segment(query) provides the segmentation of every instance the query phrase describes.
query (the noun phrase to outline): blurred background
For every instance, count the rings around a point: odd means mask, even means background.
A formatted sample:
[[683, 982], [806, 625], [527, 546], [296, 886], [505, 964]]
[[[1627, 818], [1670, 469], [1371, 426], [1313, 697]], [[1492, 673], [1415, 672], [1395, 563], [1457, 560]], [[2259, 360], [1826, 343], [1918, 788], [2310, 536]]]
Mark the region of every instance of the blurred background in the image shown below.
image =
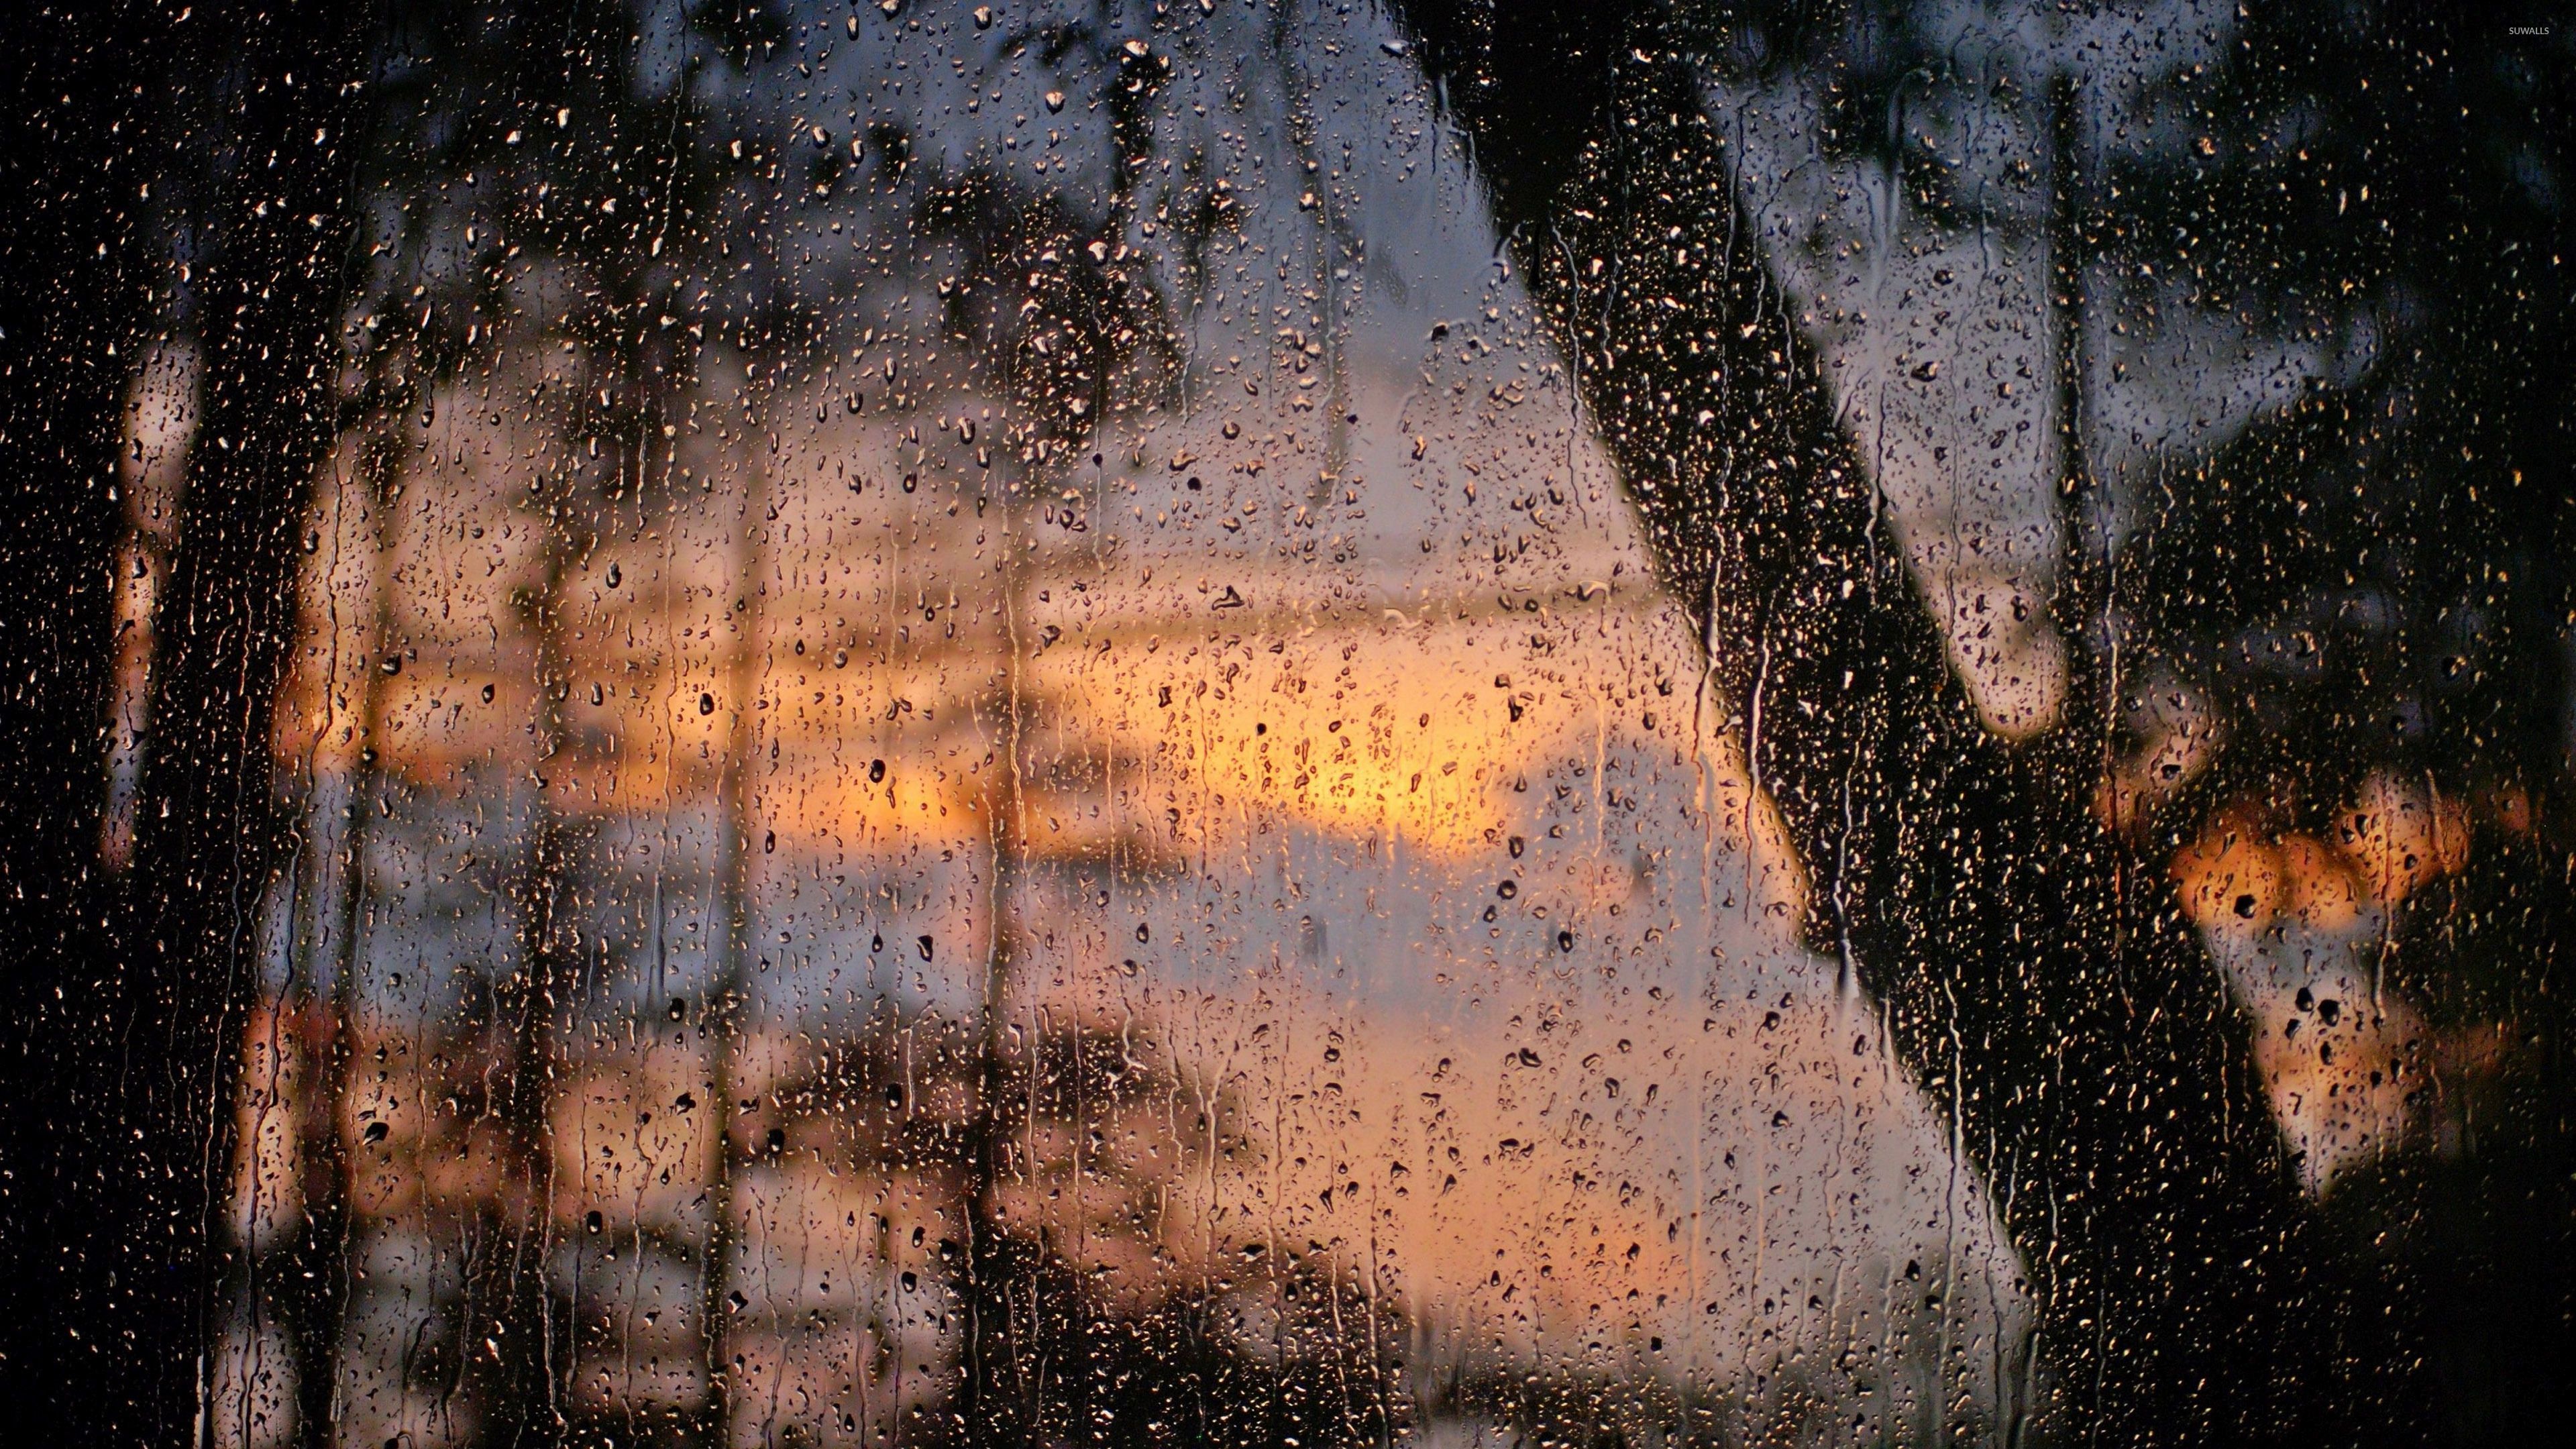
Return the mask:
[[[2317, 1350], [2408, 1405], [2394, 1439], [2479, 1443], [2555, 1423], [2574, 1311], [2565, 1047], [2571, 676], [2567, 30], [2550, 19], [2360, 4], [1649, 6], [1580, 15], [1258, 0], [973, 5], [911, 0], [389, 1], [45, 11], [15, 73], [9, 267], [14, 943], [8, 1372], [61, 1438], [235, 1446], [2049, 1443], [2093, 1436], [2084, 1338], [1969, 1099], [1993, 1087], [1892, 1036], [1881, 969], [1827, 928], [1844, 875], [1777, 802], [1807, 787], [1758, 748], [1764, 696], [1731, 694], [1700, 556], [1640, 495], [1625, 417], [1763, 350], [1810, 380], [1982, 742], [2044, 782], [2221, 982], [2235, 1062], [2301, 1222], [2362, 1284]], [[1545, 96], [1441, 43], [1459, 27], [1579, 65], [1659, 64], [1683, 77], [1722, 197], [1685, 225], [1586, 255], [1596, 201], [1645, 188], [1609, 124], [1540, 209], [1504, 116]], [[1759, 276], [1766, 302], [1685, 350], [1586, 333], [1587, 296], [1693, 317], [1692, 275]], [[1748, 451], [1806, 415], [1753, 410], [1684, 426]], [[2023, 870], [1988, 840], [1959, 869]]]

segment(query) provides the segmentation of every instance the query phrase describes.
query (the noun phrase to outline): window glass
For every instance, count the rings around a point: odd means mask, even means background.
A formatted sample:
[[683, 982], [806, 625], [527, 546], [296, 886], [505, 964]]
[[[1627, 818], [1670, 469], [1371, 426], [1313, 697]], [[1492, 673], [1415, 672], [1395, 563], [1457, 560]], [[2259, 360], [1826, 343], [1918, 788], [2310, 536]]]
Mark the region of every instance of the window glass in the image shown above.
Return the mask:
[[[10, 544], [71, 601], [22, 604], [30, 761], [21, 878], [24, 1121], [11, 1129], [17, 1373], [62, 1431], [226, 1445], [1606, 1444], [2482, 1441], [2539, 1425], [2572, 1320], [2565, 1023], [2571, 653], [2565, 29], [2335, 5], [1506, 7], [1263, 0], [402, 4], [337, 13], [224, 5], [47, 18], [63, 101], [21, 87], [22, 131], [88, 137], [38, 163], [5, 238], [45, 309], [9, 340], [19, 462], [48, 489]], [[37, 246], [53, 202], [102, 208], [57, 256]]]

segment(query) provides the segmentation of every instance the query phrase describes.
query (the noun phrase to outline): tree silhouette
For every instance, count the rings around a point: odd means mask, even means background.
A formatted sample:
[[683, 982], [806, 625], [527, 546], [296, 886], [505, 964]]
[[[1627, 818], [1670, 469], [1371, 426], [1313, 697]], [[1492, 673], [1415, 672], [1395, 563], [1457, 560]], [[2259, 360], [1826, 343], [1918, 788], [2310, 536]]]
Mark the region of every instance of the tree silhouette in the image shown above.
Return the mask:
[[2384, 1319], [2364, 1309], [2305, 1201], [2252, 1062], [2250, 1025], [2160, 873], [2102, 825], [2047, 767], [1988, 735], [1953, 671], [1865, 466], [1838, 426], [1820, 367], [1748, 224], [1722, 136], [1704, 111], [1695, 33], [1654, 6], [1521, 8], [1512, 14], [1415, 4], [1402, 13], [1472, 148], [1497, 216], [1647, 530], [1665, 581], [1703, 620], [1713, 690], [1813, 878], [1814, 935], [1880, 1004], [1898, 1060], [1958, 1131], [2034, 1281], [2043, 1338], [2082, 1437], [2137, 1443], [2286, 1442], [2405, 1432]]

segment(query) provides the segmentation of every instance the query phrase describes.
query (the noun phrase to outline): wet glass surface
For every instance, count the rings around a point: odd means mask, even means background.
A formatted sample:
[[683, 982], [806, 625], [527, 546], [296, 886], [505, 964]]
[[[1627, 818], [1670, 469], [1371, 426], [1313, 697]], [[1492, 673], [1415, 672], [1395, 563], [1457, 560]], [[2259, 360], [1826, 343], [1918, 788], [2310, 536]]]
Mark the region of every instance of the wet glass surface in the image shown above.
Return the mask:
[[14, 809], [6, 1373], [54, 1440], [238, 1445], [2486, 1443], [2552, 1422], [2573, 1311], [2565, 1038], [2571, 723], [2566, 27], [2373, 8], [1287, 4], [408, 3], [45, 12], [14, 91], [6, 366]]

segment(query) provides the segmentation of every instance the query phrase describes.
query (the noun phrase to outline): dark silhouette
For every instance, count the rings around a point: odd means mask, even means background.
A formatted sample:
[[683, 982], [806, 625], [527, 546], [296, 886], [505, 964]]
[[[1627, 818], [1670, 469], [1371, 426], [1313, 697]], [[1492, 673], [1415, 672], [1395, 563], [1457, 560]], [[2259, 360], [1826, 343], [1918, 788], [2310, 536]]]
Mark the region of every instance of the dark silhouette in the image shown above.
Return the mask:
[[291, 829], [273, 794], [272, 710], [298, 626], [295, 583], [310, 479], [340, 433], [340, 306], [351, 267], [353, 130], [365, 107], [370, 15], [360, 6], [211, 7], [192, 20], [223, 65], [183, 109], [201, 167], [191, 198], [206, 248], [193, 302], [204, 371], [172, 574], [157, 604], [151, 728], [144, 767], [123, 969], [103, 998], [100, 1078], [117, 1083], [113, 1131], [99, 1143], [115, 1196], [98, 1206], [88, 1251], [104, 1292], [100, 1333], [130, 1343], [132, 1359], [83, 1384], [82, 1420], [62, 1442], [171, 1442], [199, 1432], [222, 1291], [238, 1280], [217, 1224], [231, 1162], [240, 1037], [253, 998], [263, 902], [292, 859]]
[[1890, 530], [1873, 480], [1838, 426], [1817, 359], [1753, 239], [1720, 134], [1703, 112], [1694, 36], [1651, 6], [1549, 6], [1500, 11], [1405, 6], [1424, 63], [1466, 132], [1504, 233], [1647, 528], [1666, 583], [1703, 618], [1715, 690], [1812, 877], [1817, 944], [1840, 955], [1883, 1012], [1898, 1059], [1958, 1131], [2035, 1283], [2043, 1342], [2080, 1439], [2137, 1443], [2324, 1442], [2405, 1431], [2404, 1395], [2380, 1315], [2362, 1312], [2306, 1203], [2251, 1061], [2251, 1028], [2166, 884], [2052, 775], [1984, 731]]
[[[12, 188], [13, 250], [68, 255], [53, 285], [34, 287], [12, 412], [26, 420], [23, 485], [44, 502], [24, 510], [60, 594], [25, 578], [10, 607], [27, 609], [28, 702], [42, 712], [9, 732], [31, 768], [12, 783], [44, 794], [22, 817], [44, 823], [10, 870], [54, 916], [11, 933], [40, 963], [11, 981], [34, 1089], [16, 1101], [11, 1171], [48, 1196], [39, 1220], [9, 1233], [36, 1268], [11, 1277], [28, 1313], [11, 1313], [13, 1371], [28, 1375], [12, 1413], [30, 1438], [57, 1444], [178, 1442], [194, 1436], [219, 1294], [231, 1278], [212, 1225], [231, 1151], [231, 1095], [262, 900], [286, 854], [286, 828], [270, 798], [270, 708], [294, 627], [293, 544], [313, 466], [337, 433], [335, 325], [349, 229], [344, 195], [363, 9], [211, 5], [177, 17], [111, 7], [45, 31], [24, 83], [71, 97], [11, 154], [60, 170]], [[182, 218], [196, 241], [185, 295], [207, 366], [179, 546], [157, 604], [152, 719], [134, 868], [118, 890], [95, 882], [109, 635], [104, 566], [121, 520], [112, 494], [120, 403], [144, 322], [166, 302], [165, 230], [140, 227], [147, 189]], [[47, 234], [49, 202], [66, 225]]]
[[0, 1116], [0, 1395], [30, 1424], [66, 1411], [65, 1375], [86, 1371], [111, 1344], [66, 1336], [85, 1304], [82, 1211], [90, 1186], [81, 1164], [98, 1147], [76, 1123], [111, 1103], [115, 1088], [67, 1069], [66, 1055], [86, 1032], [91, 994], [113, 967], [107, 888], [98, 876], [114, 634], [112, 564], [124, 521], [118, 452], [126, 385], [146, 346], [161, 202], [154, 200], [165, 97], [153, 48], [164, 27], [140, 5], [104, 3], [30, 9], [14, 18], [0, 126], [0, 476], [8, 489], [0, 520], [0, 770], [0, 1008], [0, 1090], [9, 1105]]
[[2136, 212], [2114, 218], [2131, 237], [2192, 238], [2156, 260], [2206, 270], [2213, 302], [2258, 316], [2376, 320], [2387, 339], [2364, 374], [2269, 416], [2167, 488], [2145, 490], [2118, 592], [2133, 655], [2205, 690], [2225, 745], [2203, 775], [2139, 831], [2160, 847], [2232, 806], [2263, 827], [2348, 837], [2356, 787], [2370, 775], [2417, 782], [2463, 832], [2452, 866], [2394, 905], [2374, 962], [2378, 988], [2415, 1005], [2444, 1040], [2499, 1044], [2463, 1052], [2425, 1090], [2449, 1148], [2397, 1155], [2339, 1188], [2327, 1205], [2339, 1232], [2391, 1264], [2398, 1291], [2382, 1308], [2416, 1321], [2432, 1427], [2449, 1443], [2550, 1436], [2576, 1342], [2576, 1123], [2570, 1121], [2569, 994], [2563, 948], [2576, 924], [2576, 811], [2570, 811], [2571, 688], [2576, 688], [2576, 318], [2566, 268], [2573, 233], [2564, 191], [2576, 168], [2576, 113], [2568, 106], [2566, 7], [2383, 6], [2358, 14], [2300, 3], [2255, 12], [2199, 109], [2210, 156], [2109, 179]]

